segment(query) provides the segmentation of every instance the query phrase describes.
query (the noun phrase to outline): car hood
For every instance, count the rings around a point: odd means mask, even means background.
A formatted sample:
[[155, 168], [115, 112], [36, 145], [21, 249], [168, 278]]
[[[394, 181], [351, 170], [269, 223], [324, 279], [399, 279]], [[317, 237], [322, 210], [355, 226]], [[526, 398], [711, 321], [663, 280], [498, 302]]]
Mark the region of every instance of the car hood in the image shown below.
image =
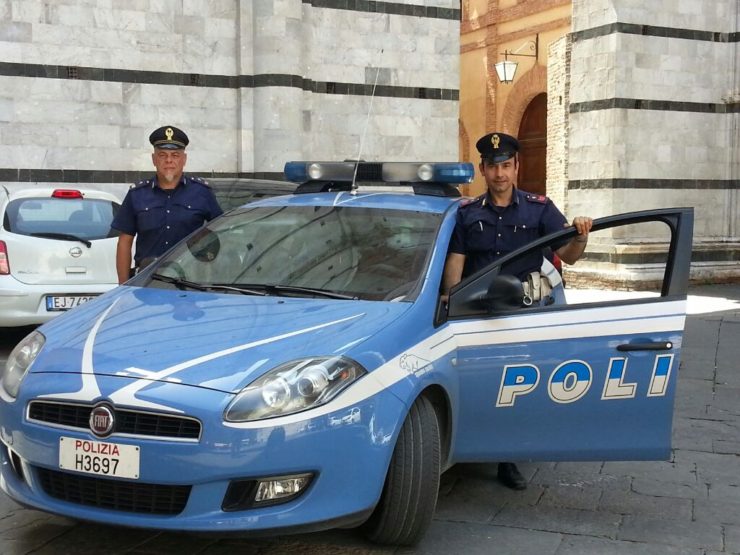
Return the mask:
[[342, 355], [398, 318], [410, 307], [410, 303], [403, 303], [274, 297], [261, 297], [143, 288], [121, 287], [39, 328], [48, 340], [31, 368], [31, 372], [81, 373], [84, 381], [102, 375], [193, 385], [228, 392], [236, 392], [279, 364], [302, 357]]

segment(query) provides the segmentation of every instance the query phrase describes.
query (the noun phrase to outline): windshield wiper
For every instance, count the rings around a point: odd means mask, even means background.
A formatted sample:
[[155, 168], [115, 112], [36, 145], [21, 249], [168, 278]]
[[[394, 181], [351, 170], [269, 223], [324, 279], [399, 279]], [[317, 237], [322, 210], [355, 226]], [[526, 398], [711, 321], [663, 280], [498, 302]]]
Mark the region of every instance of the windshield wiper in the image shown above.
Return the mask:
[[202, 291], [207, 291], [210, 287], [186, 280], [163, 275], [158, 273], [154, 273], [151, 275], [151, 279], [161, 281], [175, 285], [177, 288], [182, 289], [188, 288], [197, 290]]
[[46, 238], [62, 240], [73, 241], [77, 241], [82, 243], [91, 249], [92, 244], [89, 240], [82, 238], [72, 234], [49, 232], [39, 232], [29, 234], [34, 237]]
[[[251, 291], [258, 294], [284, 296], [284, 294], [297, 293], [324, 297], [336, 299], [351, 300], [356, 300], [360, 297], [335, 292], [328, 290], [316, 288], [288, 285], [259, 284], [251, 283], [249, 284], [242, 284], [231, 286], [240, 289], [246, 289], [246, 291]], [[261, 290], [266, 293], [260, 293], [253, 290]]]
[[284, 292], [287, 293], [299, 293], [310, 294], [329, 298], [351, 300], [358, 300], [357, 296], [343, 294], [328, 290], [315, 288], [297, 286], [287, 285], [263, 285], [268, 292], [273, 292], [279, 294]]
[[269, 294], [265, 291], [259, 291], [246, 287], [235, 286], [222, 284], [214, 284], [206, 286], [208, 290], [227, 291], [231, 291], [247, 295], [266, 296]]

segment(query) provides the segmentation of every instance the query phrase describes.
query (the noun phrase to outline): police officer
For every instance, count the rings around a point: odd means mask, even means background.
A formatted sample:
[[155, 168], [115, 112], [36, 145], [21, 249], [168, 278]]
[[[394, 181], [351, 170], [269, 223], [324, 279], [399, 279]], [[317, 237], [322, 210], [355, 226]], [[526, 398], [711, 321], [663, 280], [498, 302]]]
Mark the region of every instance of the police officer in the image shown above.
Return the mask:
[[[458, 208], [456, 224], [450, 244], [443, 277], [443, 296], [448, 295], [451, 287], [466, 277], [487, 266], [501, 257], [539, 238], [568, 226], [567, 220], [550, 199], [545, 196], [522, 192], [516, 186], [519, 164], [519, 142], [508, 134], [494, 132], [481, 137], [475, 145], [481, 156], [479, 169], [485, 180], [488, 192]], [[567, 264], [574, 264], [583, 254], [592, 224], [592, 219], [588, 217], [576, 217], [572, 224], [579, 231], [576, 237], [554, 252]], [[501, 482], [512, 489], [526, 489], [526, 481], [513, 463], [500, 463], [498, 475]], [[523, 281], [534, 272], [538, 272], [542, 264], [542, 254], [536, 252], [518, 262], [510, 271]]]
[[125, 282], [131, 275], [131, 247], [136, 236], [136, 246], [134, 260], [136, 269], [143, 267], [154, 258], [161, 255], [176, 243], [206, 222], [220, 215], [222, 211], [207, 182], [197, 177], [183, 175], [183, 171], [187, 158], [185, 149], [189, 142], [187, 135], [181, 130], [173, 126], [163, 126], [151, 133], [149, 140], [153, 147], [152, 162], [156, 169], [156, 176], [140, 182], [129, 190], [110, 227], [120, 232], [117, 246], [116, 265], [119, 283]]

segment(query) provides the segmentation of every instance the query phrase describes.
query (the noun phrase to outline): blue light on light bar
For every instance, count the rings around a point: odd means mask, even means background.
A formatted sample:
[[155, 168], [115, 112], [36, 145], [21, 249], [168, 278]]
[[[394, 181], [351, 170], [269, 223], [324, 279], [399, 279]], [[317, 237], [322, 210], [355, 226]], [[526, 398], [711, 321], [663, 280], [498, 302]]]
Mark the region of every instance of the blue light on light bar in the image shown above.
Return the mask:
[[308, 164], [305, 162], [287, 162], [284, 167], [284, 172], [285, 178], [289, 181], [297, 183], [303, 183], [309, 180], [307, 168]]
[[472, 163], [436, 163], [432, 164], [434, 172], [434, 181], [448, 183], [470, 183], [474, 177], [474, 168]]

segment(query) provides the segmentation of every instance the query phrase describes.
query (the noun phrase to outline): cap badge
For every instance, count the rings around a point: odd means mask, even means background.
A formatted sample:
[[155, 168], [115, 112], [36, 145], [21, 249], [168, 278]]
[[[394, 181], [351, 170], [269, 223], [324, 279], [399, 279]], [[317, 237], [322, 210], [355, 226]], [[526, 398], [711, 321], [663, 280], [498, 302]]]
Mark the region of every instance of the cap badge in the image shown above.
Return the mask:
[[500, 138], [498, 134], [493, 134], [491, 138], [491, 141], [494, 149], [498, 149], [499, 147], [500, 142]]
[[173, 129], [169, 127], [165, 130], [166, 139], [169, 141], [171, 141], [173, 137], [174, 133]]

